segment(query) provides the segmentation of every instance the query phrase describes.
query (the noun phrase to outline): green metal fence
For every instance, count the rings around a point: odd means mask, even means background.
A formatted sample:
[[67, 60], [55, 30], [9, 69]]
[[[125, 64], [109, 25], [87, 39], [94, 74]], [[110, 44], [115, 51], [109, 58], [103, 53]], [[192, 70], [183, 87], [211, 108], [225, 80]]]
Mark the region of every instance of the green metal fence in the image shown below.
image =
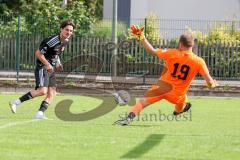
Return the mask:
[[[64, 70], [68, 72], [73, 71], [77, 73], [82, 73], [97, 74], [99, 67], [101, 69], [99, 74], [109, 75], [111, 68], [112, 49], [116, 47], [118, 51], [117, 67], [118, 75], [137, 75], [147, 73], [147, 76], [156, 76], [160, 75], [163, 68], [163, 62], [154, 57], [150, 56], [145, 57], [143, 47], [136, 41], [127, 41], [119, 39], [119, 45], [113, 45], [110, 39], [95, 37], [87, 37], [73, 36], [71, 39], [69, 44], [62, 56], [62, 62], [68, 62]], [[194, 47], [195, 52], [205, 60], [208, 67], [209, 67], [211, 74], [215, 77], [222, 79], [240, 79], [240, 43], [226, 43], [216, 42], [218, 43], [200, 44]], [[0, 53], [1, 57], [0, 64], [0, 70], [15, 70], [18, 63], [20, 71], [31, 71], [34, 69], [35, 61], [35, 56], [34, 54], [44, 36], [38, 35], [21, 35], [19, 47], [20, 52], [19, 55], [19, 62], [17, 62], [17, 39], [15, 34], [0, 37]], [[163, 48], [175, 47], [178, 45], [167, 40], [162, 40], [155, 43], [153, 46]], [[91, 66], [89, 69], [83, 66]], [[77, 66], [76, 64], [81, 64], [81, 67]]]
[[[63, 63], [66, 63], [65, 70], [67, 72], [86, 73], [91, 74], [110, 75], [112, 64], [112, 50], [116, 47], [118, 52], [117, 65], [117, 75], [121, 76], [128, 75], [145, 75], [151, 77], [156, 77], [160, 75], [163, 69], [164, 63], [158, 59], [154, 57], [146, 55], [142, 46], [136, 41], [126, 41], [125, 36], [119, 36], [118, 44], [112, 44], [110, 36], [103, 36], [111, 33], [111, 23], [105, 23], [94, 26], [96, 31], [84, 35], [75, 35], [71, 38], [70, 42], [61, 58], [62, 58]], [[33, 71], [35, 64], [35, 56], [34, 54], [41, 41], [52, 32], [40, 34], [36, 30], [30, 33], [21, 30], [20, 17], [0, 17], [1, 24], [6, 24], [15, 18], [18, 23], [14, 23], [16, 30], [13, 32], [6, 32], [0, 34], [0, 70], [29, 71]], [[205, 44], [200, 43], [196, 45], [194, 49], [195, 53], [204, 58], [213, 76], [219, 79], [240, 80], [240, 46], [239, 42], [231, 43], [225, 43], [218, 41], [220, 42], [209, 42]], [[180, 21], [182, 22], [171, 20], [158, 20], [157, 23], [161, 24], [160, 31], [165, 32], [170, 29], [171, 36], [180, 31], [181, 33], [185, 30], [184, 27], [180, 30], [174, 23], [179, 23], [182, 25], [186, 23], [193, 26], [196, 26], [197, 22], [193, 21]], [[167, 48], [173, 48], [177, 47], [176, 39], [171, 40], [166, 37], [153, 42], [154, 47]], [[216, 23], [209, 21], [202, 21], [209, 26], [215, 24], [234, 24], [236, 28], [240, 28], [240, 22], [221, 22]], [[148, 20], [131, 20], [131, 23], [143, 25], [147, 26]], [[122, 22], [120, 28], [121, 35], [126, 33], [128, 26], [123, 25], [127, 23]], [[201, 24], [201, 25], [197, 27], [205, 26]], [[175, 26], [175, 33], [173, 26]], [[150, 28], [146, 28], [147, 31]]]

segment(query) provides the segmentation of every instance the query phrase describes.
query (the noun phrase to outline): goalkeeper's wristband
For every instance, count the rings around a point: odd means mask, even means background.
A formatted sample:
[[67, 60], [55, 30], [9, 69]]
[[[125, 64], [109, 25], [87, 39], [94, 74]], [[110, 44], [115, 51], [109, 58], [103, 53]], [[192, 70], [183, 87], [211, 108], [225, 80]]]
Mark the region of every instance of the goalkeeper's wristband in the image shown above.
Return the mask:
[[138, 39], [141, 41], [145, 39], [145, 38], [144, 34], [142, 34], [138, 36]]

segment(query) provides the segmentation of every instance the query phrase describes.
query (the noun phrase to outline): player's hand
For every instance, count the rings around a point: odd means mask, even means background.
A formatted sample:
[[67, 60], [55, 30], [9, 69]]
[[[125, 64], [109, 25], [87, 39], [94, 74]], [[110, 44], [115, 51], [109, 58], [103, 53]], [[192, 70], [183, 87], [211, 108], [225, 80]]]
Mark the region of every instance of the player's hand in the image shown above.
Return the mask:
[[135, 38], [141, 41], [145, 38], [144, 33], [144, 27], [139, 28], [141, 27], [134, 25], [133, 24], [129, 30], [129, 37], [130, 39]]
[[209, 88], [214, 88], [219, 86], [218, 82], [214, 79], [211, 84], [208, 85]]
[[51, 64], [49, 64], [45, 66], [46, 69], [48, 73], [52, 73], [53, 72], [53, 68]]
[[63, 71], [63, 65], [61, 64], [56, 66], [56, 71], [61, 72], [59, 71]]
[[214, 78], [214, 84], [216, 88], [217, 86], [218, 88], [219, 84]]

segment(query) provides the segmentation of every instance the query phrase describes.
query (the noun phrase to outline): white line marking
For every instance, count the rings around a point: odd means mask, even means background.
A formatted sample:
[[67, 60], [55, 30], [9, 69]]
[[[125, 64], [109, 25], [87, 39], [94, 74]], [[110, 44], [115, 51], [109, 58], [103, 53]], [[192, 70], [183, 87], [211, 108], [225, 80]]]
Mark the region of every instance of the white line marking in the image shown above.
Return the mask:
[[31, 120], [19, 122], [11, 122], [7, 124], [3, 125], [0, 126], [0, 129], [9, 128], [13, 126], [15, 126], [29, 123], [37, 121], [39, 121], [39, 119], [33, 119]]

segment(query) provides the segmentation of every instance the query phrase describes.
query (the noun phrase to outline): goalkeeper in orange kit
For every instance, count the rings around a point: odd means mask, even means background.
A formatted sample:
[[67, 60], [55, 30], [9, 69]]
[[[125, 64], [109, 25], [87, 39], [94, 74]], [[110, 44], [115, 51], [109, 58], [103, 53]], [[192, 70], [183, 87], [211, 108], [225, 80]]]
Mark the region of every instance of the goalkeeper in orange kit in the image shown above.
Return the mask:
[[187, 102], [187, 95], [186, 95], [192, 81], [199, 72], [205, 80], [208, 87], [213, 88], [218, 85], [216, 81], [210, 76], [208, 69], [203, 59], [192, 52], [192, 49], [194, 45], [194, 40], [191, 34], [185, 33], [180, 36], [178, 49], [155, 49], [147, 40], [144, 35], [144, 27], [140, 28], [137, 26], [133, 25], [130, 30], [130, 34], [131, 38], [136, 38], [141, 42], [148, 53], [161, 59], [165, 60], [165, 70], [156, 84], [152, 85], [152, 87], [145, 93], [144, 98], [140, 99], [131, 109], [128, 116], [115, 122], [115, 124], [124, 125], [128, 125], [133, 120], [135, 116], [139, 114], [142, 109], [149, 105], [159, 101], [165, 99], [175, 105], [174, 115], [178, 115], [184, 112], [186, 112], [191, 108], [191, 104]]

